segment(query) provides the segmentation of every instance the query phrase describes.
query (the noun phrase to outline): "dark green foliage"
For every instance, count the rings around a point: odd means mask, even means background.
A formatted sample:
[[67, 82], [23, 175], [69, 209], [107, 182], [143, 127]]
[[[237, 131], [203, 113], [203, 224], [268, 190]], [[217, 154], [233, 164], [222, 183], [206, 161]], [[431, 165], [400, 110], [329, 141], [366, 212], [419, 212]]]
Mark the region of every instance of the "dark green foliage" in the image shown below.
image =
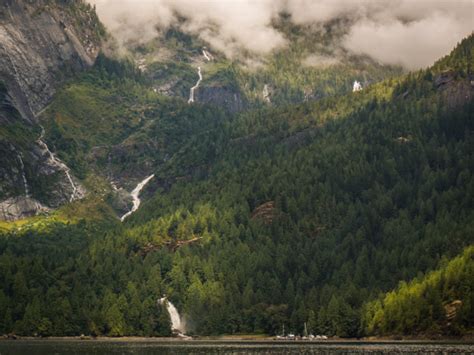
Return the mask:
[[[168, 313], [155, 304], [163, 293], [188, 317], [189, 333], [206, 334], [254, 332], [279, 333], [284, 325], [286, 330], [302, 334], [305, 322], [312, 333], [351, 337], [374, 333], [407, 333], [439, 328], [440, 332], [460, 334], [472, 328], [471, 255], [465, 254], [462, 278], [441, 273], [435, 287], [427, 287], [417, 297], [392, 309], [389, 302], [366, 305], [382, 293], [396, 288], [399, 281], [419, 278], [474, 243], [474, 165], [472, 100], [452, 102], [435, 83], [437, 71], [433, 69], [375, 85], [361, 92], [328, 98], [315, 102], [247, 112], [228, 119], [219, 111], [206, 107], [183, 105], [184, 101], [132, 96], [125, 99], [144, 103], [143, 120], [131, 128], [118, 118], [120, 128], [111, 131], [108, 143], [117, 145], [126, 134], [137, 140], [155, 139], [161, 149], [152, 149], [149, 157], [159, 162], [154, 170], [159, 187], [155, 195], [122, 225], [100, 225], [83, 222], [77, 225], [55, 226], [50, 231], [13, 233], [0, 237], [0, 325], [5, 332], [53, 334], [166, 335], [170, 332]], [[98, 93], [103, 83], [111, 95], [122, 93], [125, 84], [143, 94], [143, 84], [121, 77], [127, 70], [105, 61], [98, 73], [107, 72], [100, 80], [96, 71], [84, 79], [86, 89]], [[442, 329], [443, 304], [461, 297], [464, 306], [454, 329]], [[73, 138], [84, 153], [102, 139], [81, 129]], [[78, 114], [80, 108], [53, 107], [58, 113]], [[466, 79], [460, 74], [448, 85], [463, 87]], [[59, 145], [68, 133], [64, 130], [52, 138]], [[408, 288], [416, 288], [425, 281], [414, 281]], [[372, 317], [381, 309], [384, 321]], [[78, 156], [72, 149], [63, 149], [72, 157]], [[411, 322], [406, 311], [418, 314]], [[171, 158], [158, 160], [165, 151]], [[51, 125], [65, 123], [56, 117]], [[393, 294], [402, 295], [403, 285]], [[90, 109], [90, 95], [84, 95]], [[402, 316], [390, 316], [392, 310]]]
[[[169, 192], [159, 194], [131, 219], [136, 224], [148, 222], [149, 226], [166, 222], [177, 206], [183, 206], [188, 211], [174, 229], [191, 224], [194, 219], [203, 217], [202, 205], [210, 206], [215, 223], [208, 227], [209, 243], [177, 252], [170, 279], [177, 298], [192, 315], [199, 333], [276, 331], [265, 309], [284, 303], [288, 309], [281, 322], [300, 333], [311, 309], [315, 315], [314, 331], [341, 336], [360, 335], [360, 308], [368, 298], [395, 286], [397, 280], [407, 280], [435, 267], [443, 255], [452, 257], [472, 241], [472, 162], [472, 103], [447, 109], [441, 91], [435, 88], [432, 75], [428, 72], [408, 76], [387, 96], [383, 87], [375, 87], [367, 92], [337, 99], [339, 109], [338, 120], [320, 126], [327, 120], [325, 111], [333, 110], [332, 101], [287, 108], [280, 116], [278, 110], [246, 114], [228, 125], [232, 144], [218, 149], [219, 153], [205, 180], [195, 175], [191, 183], [177, 182]], [[275, 200], [279, 217], [269, 226], [251, 220], [251, 212], [262, 203]], [[161, 174], [168, 176], [171, 166], [166, 166]], [[209, 139], [200, 144], [212, 144]], [[184, 295], [192, 291], [192, 297]]]
[[455, 49], [448, 55], [436, 62], [433, 67], [434, 71], [453, 70], [464, 77], [468, 77], [474, 75], [474, 36], [472, 34], [459, 43]]
[[[421, 278], [416, 279], [408, 283], [402, 282], [395, 291], [389, 293], [377, 300], [366, 305], [364, 309], [363, 322], [367, 332], [379, 334], [411, 334], [418, 333], [459, 335], [471, 329], [474, 325], [474, 309], [472, 308], [474, 272], [474, 246], [465, 249], [461, 255], [449, 261], [445, 261], [441, 267]], [[448, 309], [456, 310], [450, 315]]]
[[157, 298], [164, 289], [160, 269], [157, 265], [158, 255], [150, 256], [144, 259], [136, 256], [122, 254], [115, 246], [116, 241], [100, 236], [102, 230], [119, 230], [110, 224], [96, 225], [81, 222], [76, 225], [59, 225], [51, 226], [51, 230], [41, 233], [31, 231], [20, 235], [11, 234], [3, 235], [0, 241], [0, 283], [3, 289], [0, 293], [0, 332], [5, 333], [13, 331], [19, 334], [30, 335], [75, 335], [83, 333], [99, 335], [103, 334], [118, 336], [127, 334], [140, 335], [168, 335], [170, 331], [169, 318], [165, 310], [157, 307]]
[[[149, 172], [143, 171], [143, 166], [157, 166], [188, 142], [200, 139], [200, 135], [208, 131], [226, 118], [219, 110], [198, 106], [191, 107], [180, 99], [161, 97], [155, 93], [148, 85], [147, 79], [130, 62], [112, 60], [100, 54], [94, 68], [63, 88], [44, 114], [43, 119], [47, 132], [47, 142], [78, 176], [83, 178], [92, 170], [118, 175], [124, 174], [132, 170], [140, 177]], [[202, 164], [191, 154], [186, 158], [194, 163], [188, 164], [187, 169], [194, 169], [193, 164]]]

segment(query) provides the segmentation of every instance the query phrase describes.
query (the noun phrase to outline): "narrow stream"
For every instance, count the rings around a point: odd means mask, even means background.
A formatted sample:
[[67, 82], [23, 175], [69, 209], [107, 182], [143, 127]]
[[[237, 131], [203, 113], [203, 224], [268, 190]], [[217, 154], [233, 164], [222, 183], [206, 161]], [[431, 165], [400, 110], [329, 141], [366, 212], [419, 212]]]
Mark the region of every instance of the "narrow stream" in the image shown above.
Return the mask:
[[[195, 85], [190, 90], [190, 95], [188, 100], [188, 104], [196, 102], [195, 101], [195, 91], [199, 86], [201, 82], [203, 79], [201, 71], [201, 67], [198, 67], [198, 74], [199, 78]], [[214, 58], [212, 54], [210, 53], [204, 48], [203, 50], [202, 48], [202, 53], [204, 57], [208, 62], [213, 60]]]
[[56, 157], [54, 153], [52, 153], [47, 145], [43, 140], [45, 132], [44, 128], [41, 126], [42, 131], [40, 136], [37, 142], [40, 147], [48, 154], [48, 158], [51, 164], [57, 167], [64, 172], [72, 188], [72, 192], [69, 201], [71, 202], [75, 200], [78, 196], [78, 189], [72, 178], [70, 172], [70, 168], [64, 163]]
[[195, 91], [199, 86], [203, 78], [201, 72], [201, 67], [198, 67], [198, 74], [199, 78], [195, 86], [193, 86], [190, 90], [190, 96], [188, 102], [189, 103], [194, 103], [195, 99], [194, 98], [194, 93]]
[[129, 216], [136, 211], [139, 207], [141, 203], [141, 201], [139, 197], [141, 191], [146, 185], [154, 176], [154, 174], [152, 174], [140, 182], [131, 193], [131, 195], [133, 199], [133, 206], [132, 206], [131, 210], [126, 213], [120, 218], [122, 222]]
[[212, 54], [210, 53], [205, 49], [203, 49], [202, 52], [203, 55], [207, 61], [212, 61], [214, 58]]
[[24, 186], [24, 189], [25, 195], [28, 199], [29, 195], [29, 190], [27, 181], [25, 173], [25, 167], [22, 158], [21, 154], [18, 154], [19, 161], [20, 163], [22, 178]]

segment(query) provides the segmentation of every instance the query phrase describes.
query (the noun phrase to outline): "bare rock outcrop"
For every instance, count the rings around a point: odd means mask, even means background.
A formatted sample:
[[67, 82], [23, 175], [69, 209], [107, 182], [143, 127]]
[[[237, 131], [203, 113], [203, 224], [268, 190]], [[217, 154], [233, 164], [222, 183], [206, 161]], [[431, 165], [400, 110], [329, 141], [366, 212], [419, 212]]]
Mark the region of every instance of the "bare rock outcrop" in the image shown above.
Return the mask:
[[273, 201], [269, 201], [260, 205], [255, 208], [251, 215], [251, 219], [254, 220], [259, 220], [261, 221], [265, 224], [271, 224], [276, 217], [278, 216], [278, 212], [276, 209], [275, 202]]
[[474, 97], [474, 77], [466, 78], [456, 78], [456, 72], [449, 70], [447, 70], [433, 77], [433, 81], [436, 89], [440, 91], [442, 99], [448, 108], [452, 109], [454, 108], [461, 107], [471, 101]]
[[200, 86], [196, 91], [196, 101], [202, 103], [208, 104], [219, 107], [228, 112], [232, 113], [236, 113], [242, 111], [247, 108], [248, 105], [242, 94], [239, 91], [227, 86]]
[[61, 83], [72, 74], [92, 66], [99, 52], [101, 40], [105, 33], [93, 8], [82, 0], [63, 1], [59, 0], [0, 0], [0, 123], [2, 127], [0, 134], [0, 220], [12, 220], [26, 217], [43, 212], [84, 196], [85, 190], [74, 176], [72, 171], [46, 146], [37, 118], [48, 103]]
[[41, 212], [48, 212], [50, 209], [42, 204], [36, 200], [29, 197], [23, 196], [17, 196], [19, 197], [10, 198], [0, 202], [0, 220], [11, 221], [36, 215]]
[[51, 98], [60, 82], [70, 73], [92, 66], [100, 48], [99, 24], [96, 18], [95, 12], [80, 1], [73, 1], [69, 4], [62, 4], [58, 1], [1, 0], [2, 8], [0, 14], [0, 78], [5, 84], [14, 104], [24, 119], [32, 120], [45, 106]]

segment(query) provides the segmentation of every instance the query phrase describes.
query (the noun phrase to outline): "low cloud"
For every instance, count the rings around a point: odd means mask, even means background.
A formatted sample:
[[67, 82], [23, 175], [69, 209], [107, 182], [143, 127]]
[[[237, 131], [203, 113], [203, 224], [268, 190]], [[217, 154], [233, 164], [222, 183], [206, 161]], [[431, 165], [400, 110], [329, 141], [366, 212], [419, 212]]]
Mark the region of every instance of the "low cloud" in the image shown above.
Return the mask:
[[429, 65], [448, 52], [459, 41], [473, 31], [474, 2], [470, 0], [321, 0], [119, 0], [88, 0], [97, 5], [97, 10], [101, 19], [120, 42], [137, 41], [146, 42], [157, 35], [157, 28], [163, 29], [178, 22], [179, 16], [187, 19], [181, 25], [183, 30], [194, 33], [231, 58], [237, 56], [244, 50], [257, 54], [264, 54], [285, 45], [286, 41], [282, 34], [271, 26], [271, 21], [282, 11], [291, 14], [293, 22], [304, 24], [322, 24], [341, 17], [348, 20], [349, 26], [347, 34], [343, 40], [342, 46], [355, 53], [368, 55], [382, 63], [399, 64], [411, 70]]
[[87, 0], [91, 3], [94, 4], [101, 20], [107, 27], [110, 32], [123, 44], [132, 41], [137, 41], [145, 43], [157, 36], [157, 27], [165, 28], [175, 21], [172, 9], [163, 5], [161, 1], [149, 0], [140, 0], [136, 1], [130, 0]]
[[424, 0], [418, 1], [400, 0], [387, 3], [385, 7], [372, 8], [373, 12], [359, 13], [360, 17], [351, 28], [344, 40], [344, 46], [355, 53], [366, 54], [383, 63], [401, 65], [409, 69], [415, 69], [429, 66], [436, 60], [446, 54], [464, 37], [470, 34], [474, 28], [474, 2], [470, 0], [432, 1]]
[[152, 0], [88, 0], [95, 5], [101, 19], [120, 42], [136, 41], [145, 42], [157, 35], [157, 28], [165, 28], [170, 25], [178, 22], [178, 17], [183, 17], [187, 20], [180, 24], [183, 30], [196, 34], [202, 39], [208, 42], [216, 49], [220, 50], [230, 57], [235, 56], [242, 48], [257, 54], [267, 53], [278, 47], [285, 45], [285, 40], [281, 34], [270, 26], [271, 21], [278, 13], [280, 6], [274, 6], [274, 1], [270, 0], [253, 1], [249, 0]]
[[383, 24], [376, 22], [361, 22], [354, 26], [344, 41], [344, 46], [355, 53], [368, 55], [382, 63], [401, 65], [409, 69], [415, 69], [429, 66], [437, 59], [449, 52], [452, 48], [466, 33], [459, 22], [452, 18], [437, 15], [432, 17], [405, 24], [399, 21], [393, 21]]

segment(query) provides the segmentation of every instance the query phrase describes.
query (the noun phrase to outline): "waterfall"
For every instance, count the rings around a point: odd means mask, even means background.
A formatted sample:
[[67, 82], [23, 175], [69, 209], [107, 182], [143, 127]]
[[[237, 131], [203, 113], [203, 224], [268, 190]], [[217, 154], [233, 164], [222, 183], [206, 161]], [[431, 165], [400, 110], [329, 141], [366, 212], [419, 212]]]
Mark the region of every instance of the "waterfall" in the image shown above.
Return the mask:
[[362, 86], [361, 83], [356, 80], [355, 80], [353, 84], [353, 92], [361, 91], [362, 90]]
[[29, 192], [28, 185], [25, 173], [25, 167], [22, 158], [21, 154], [18, 155], [18, 156], [20, 164], [22, 177], [23, 182], [24, 186], [25, 195], [28, 199], [29, 195]]
[[152, 174], [139, 183], [131, 193], [131, 195], [133, 200], [133, 204], [132, 209], [122, 216], [121, 219], [122, 222], [129, 216], [138, 209], [141, 203], [141, 201], [139, 197], [139, 195], [141, 191], [144, 187], [154, 176], [154, 174]]
[[269, 85], [265, 84], [262, 92], [263, 99], [268, 103], [271, 103], [269, 89], [268, 90], [268, 86]]
[[210, 53], [205, 49], [203, 49], [202, 52], [203, 55], [207, 61], [212, 61], [214, 58], [212, 54]]
[[185, 331], [185, 325], [182, 321], [178, 312], [175, 306], [165, 297], [162, 298], [157, 301], [161, 305], [165, 304], [166, 306], [171, 319], [172, 327], [172, 331], [178, 331], [182, 335]]
[[190, 90], [190, 96], [188, 102], [189, 103], [194, 103], [194, 92], [199, 86], [203, 78], [201, 72], [201, 67], [198, 67], [198, 74], [199, 78], [195, 86], [193, 86]]
[[78, 189], [72, 178], [69, 167], [56, 157], [54, 153], [52, 153], [47, 145], [43, 140], [45, 132], [44, 128], [41, 126], [42, 130], [41, 135], [37, 141], [38, 145], [48, 154], [48, 159], [51, 165], [55, 166], [62, 170], [65, 174], [72, 188], [72, 192], [69, 201], [71, 202], [75, 200], [78, 195]]
[[[196, 102], [195, 101], [194, 94], [196, 89], [198, 88], [200, 84], [203, 79], [201, 71], [201, 67], [198, 67], [198, 74], [199, 78], [195, 85], [190, 90], [190, 95], [188, 100], [188, 104]], [[208, 52], [204, 47], [202, 51], [202, 53], [204, 57], [207, 61], [212, 61], [214, 58], [211, 53]]]

